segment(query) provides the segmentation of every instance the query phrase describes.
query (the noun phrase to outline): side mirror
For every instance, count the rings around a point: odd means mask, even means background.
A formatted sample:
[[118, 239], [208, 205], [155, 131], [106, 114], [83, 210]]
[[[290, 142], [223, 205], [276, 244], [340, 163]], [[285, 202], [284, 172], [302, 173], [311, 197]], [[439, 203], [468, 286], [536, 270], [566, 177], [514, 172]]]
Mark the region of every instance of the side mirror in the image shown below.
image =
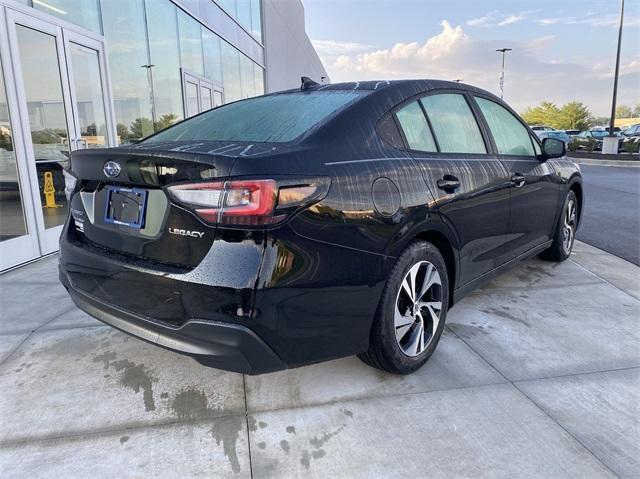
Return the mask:
[[566, 152], [566, 146], [564, 142], [558, 139], [554, 138], [545, 138], [542, 142], [542, 147], [543, 155], [544, 159], [548, 159], [557, 158], [564, 156]]

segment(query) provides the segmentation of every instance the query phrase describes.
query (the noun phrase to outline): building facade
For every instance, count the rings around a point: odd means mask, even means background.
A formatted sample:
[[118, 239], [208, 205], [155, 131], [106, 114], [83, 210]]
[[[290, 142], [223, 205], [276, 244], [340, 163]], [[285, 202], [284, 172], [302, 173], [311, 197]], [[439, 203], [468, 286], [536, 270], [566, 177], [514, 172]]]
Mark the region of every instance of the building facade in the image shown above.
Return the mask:
[[133, 142], [180, 120], [224, 103], [297, 86], [302, 75], [321, 81], [326, 73], [304, 30], [304, 11], [300, 0], [0, 0], [0, 266], [2, 270], [56, 251], [59, 234], [67, 214], [63, 170], [69, 163], [70, 152], [76, 149], [115, 146]]

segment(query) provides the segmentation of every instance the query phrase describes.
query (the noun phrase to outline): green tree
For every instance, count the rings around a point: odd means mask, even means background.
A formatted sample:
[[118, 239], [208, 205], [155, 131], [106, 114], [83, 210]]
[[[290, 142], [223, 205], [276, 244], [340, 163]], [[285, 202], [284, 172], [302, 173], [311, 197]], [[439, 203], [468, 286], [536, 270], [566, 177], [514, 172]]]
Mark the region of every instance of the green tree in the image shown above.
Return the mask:
[[557, 128], [564, 129], [576, 129], [583, 130], [588, 128], [592, 117], [591, 113], [587, 107], [581, 102], [572, 101], [562, 106], [559, 111], [558, 120], [558, 126], [552, 125]]
[[521, 115], [524, 120], [530, 125], [547, 125], [555, 128], [559, 128], [559, 120], [560, 110], [553, 102], [544, 101], [538, 106], [531, 108], [527, 108]]
[[638, 103], [634, 108], [633, 113], [633, 117], [636, 118], [640, 117], [640, 103]]
[[153, 122], [148, 118], [137, 118], [130, 124], [131, 138], [140, 139], [145, 137], [153, 133], [154, 129]]
[[155, 131], [159, 131], [168, 127], [175, 123], [178, 119], [177, 115], [172, 113], [168, 113], [161, 116], [161, 118], [157, 121], [154, 124]]
[[129, 131], [126, 125], [125, 125], [121, 123], [117, 123], [116, 127], [117, 133], [117, 135], [120, 139], [120, 141], [126, 140], [129, 136]]
[[616, 118], [629, 118], [633, 117], [633, 112], [631, 108], [629, 106], [625, 105], [618, 105], [616, 108]]

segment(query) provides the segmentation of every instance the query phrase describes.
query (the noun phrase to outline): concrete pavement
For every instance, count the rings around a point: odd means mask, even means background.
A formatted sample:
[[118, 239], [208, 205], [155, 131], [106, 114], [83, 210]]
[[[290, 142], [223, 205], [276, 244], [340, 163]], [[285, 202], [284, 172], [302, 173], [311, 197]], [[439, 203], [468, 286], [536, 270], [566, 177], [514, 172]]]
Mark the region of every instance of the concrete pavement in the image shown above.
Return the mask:
[[105, 326], [74, 309], [55, 276], [55, 256], [0, 276], [0, 477], [349, 477], [624, 477], [640, 477], [640, 267], [585, 244], [577, 243], [572, 259], [559, 265], [530, 259], [456, 305], [448, 315], [447, 329], [434, 356], [422, 370], [411, 376], [393, 376], [368, 367], [354, 357], [256, 377], [205, 368], [190, 359], [150, 345]]

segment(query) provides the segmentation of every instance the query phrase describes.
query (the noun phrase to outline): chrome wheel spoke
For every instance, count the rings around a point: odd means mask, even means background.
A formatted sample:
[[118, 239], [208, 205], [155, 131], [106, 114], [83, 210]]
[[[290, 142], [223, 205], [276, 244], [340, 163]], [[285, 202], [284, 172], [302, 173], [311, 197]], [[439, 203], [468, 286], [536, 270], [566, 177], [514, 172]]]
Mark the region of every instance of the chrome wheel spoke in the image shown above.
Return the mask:
[[421, 351], [420, 347], [424, 342], [424, 328], [422, 324], [419, 324], [413, 331], [407, 345], [406, 353], [410, 356], [414, 356], [418, 355]]
[[413, 357], [420, 355], [427, 348], [434, 337], [439, 325], [442, 308], [442, 283], [440, 275], [435, 265], [427, 261], [422, 261], [412, 266], [406, 274], [397, 293], [394, 315], [394, 324], [397, 344], [405, 355]]

